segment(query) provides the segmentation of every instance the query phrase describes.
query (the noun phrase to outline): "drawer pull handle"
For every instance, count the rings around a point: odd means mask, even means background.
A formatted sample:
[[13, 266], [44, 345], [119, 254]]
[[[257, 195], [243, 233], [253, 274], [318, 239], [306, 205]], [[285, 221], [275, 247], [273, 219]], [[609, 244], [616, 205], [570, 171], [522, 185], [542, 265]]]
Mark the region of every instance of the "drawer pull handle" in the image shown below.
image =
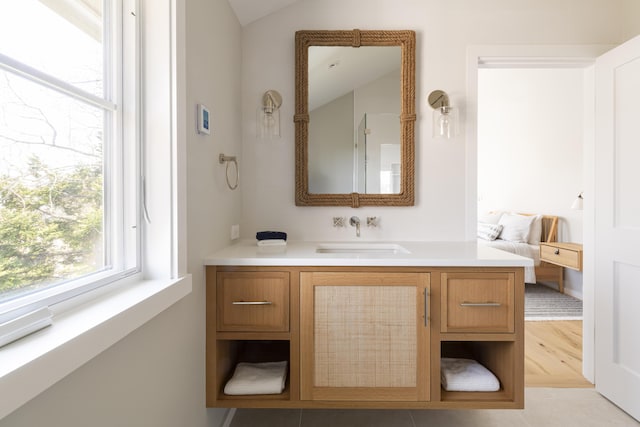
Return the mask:
[[465, 307], [498, 307], [502, 305], [503, 304], [495, 302], [475, 303], [467, 302], [464, 302], [460, 303], [460, 306]]
[[554, 253], [555, 255], [559, 255], [560, 253], [560, 249], [555, 249]]
[[270, 301], [233, 301], [232, 304], [235, 305], [271, 305], [274, 304]]

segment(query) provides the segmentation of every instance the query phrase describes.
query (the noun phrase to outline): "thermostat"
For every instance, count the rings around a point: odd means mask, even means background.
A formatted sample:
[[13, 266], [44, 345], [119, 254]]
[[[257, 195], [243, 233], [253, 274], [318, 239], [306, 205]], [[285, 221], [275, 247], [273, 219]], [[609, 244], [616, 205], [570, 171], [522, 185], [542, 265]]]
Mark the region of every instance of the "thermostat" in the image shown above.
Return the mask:
[[198, 133], [205, 134], [210, 134], [210, 113], [208, 108], [202, 104], [198, 104], [198, 110], [197, 129]]

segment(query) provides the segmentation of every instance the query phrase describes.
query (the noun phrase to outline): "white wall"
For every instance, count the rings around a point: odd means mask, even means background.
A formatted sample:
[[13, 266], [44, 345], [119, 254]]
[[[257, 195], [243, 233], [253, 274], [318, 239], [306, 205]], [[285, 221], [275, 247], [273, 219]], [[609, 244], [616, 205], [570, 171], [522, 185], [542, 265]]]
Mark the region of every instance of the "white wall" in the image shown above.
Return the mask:
[[310, 120], [308, 131], [311, 144], [309, 144], [308, 157], [309, 190], [314, 193], [349, 193], [353, 191], [354, 148], [353, 144], [354, 132], [354, 91], [340, 97], [309, 112]]
[[[241, 200], [239, 192], [232, 192], [226, 188], [223, 168], [217, 164], [217, 153], [240, 154], [240, 49], [241, 29], [226, 0], [190, 0], [186, 5], [186, 56], [186, 93], [179, 94], [188, 104], [178, 107], [186, 111], [186, 139], [180, 138], [180, 144], [186, 144], [188, 169], [188, 269], [193, 279], [193, 292], [188, 296], [13, 413], [0, 421], [2, 427], [29, 427], [38, 426], [69, 427], [145, 426], [166, 427], [187, 426], [192, 427], [219, 426], [226, 410], [220, 409], [206, 410], [205, 403], [205, 296], [203, 257], [229, 243], [229, 227], [241, 214]], [[196, 104], [201, 102], [210, 107], [212, 115], [212, 135], [205, 137], [195, 134]], [[146, 0], [155, 11], [168, 7], [170, 0]], [[166, 28], [158, 38], [170, 37]], [[156, 68], [154, 72], [169, 71]]]
[[[389, 73], [346, 94], [310, 111], [308, 160], [309, 188], [310, 193], [350, 193], [358, 188], [360, 192], [380, 193], [380, 151], [379, 144], [394, 142], [399, 145], [400, 129], [400, 97], [398, 91], [400, 79], [400, 70]], [[365, 167], [363, 145], [359, 146], [357, 185], [354, 185], [354, 137], [363, 138], [357, 132], [366, 113], [368, 122], [377, 113], [395, 113], [397, 125], [392, 127], [386, 133], [393, 132], [393, 138], [383, 138], [381, 131], [381, 120], [376, 127], [378, 148], [371, 144], [373, 135], [367, 136], [367, 177], [364, 176]], [[371, 128], [369, 122], [366, 127]]]
[[[582, 242], [582, 211], [570, 210], [571, 204], [579, 193], [584, 190], [583, 179], [584, 105], [584, 68], [567, 68], [561, 69], [547, 68], [543, 69], [480, 69], [478, 79], [478, 211], [505, 210], [556, 215], [560, 217], [558, 241]], [[567, 292], [580, 297], [582, 293], [582, 274], [567, 270], [565, 287]]]
[[[430, 110], [425, 99], [432, 90], [443, 89], [449, 94], [453, 104], [463, 108], [466, 97], [466, 50], [470, 44], [615, 44], [624, 40], [620, 27], [624, 13], [622, 0], [563, 0], [525, 1], [493, 0], [479, 2], [458, 0], [451, 2], [403, 0], [379, 0], [365, 8], [359, 0], [303, 0], [249, 25], [243, 31], [243, 142], [244, 180], [243, 237], [251, 237], [256, 230], [277, 228], [289, 232], [291, 239], [356, 239], [352, 229], [339, 230], [332, 227], [331, 216], [381, 216], [381, 229], [363, 229], [362, 239], [437, 240], [466, 240], [466, 217], [475, 217], [475, 197], [467, 198], [468, 184], [467, 172], [475, 175], [475, 158], [467, 158], [464, 132], [453, 141], [436, 141], [431, 138]], [[401, 208], [386, 207], [344, 208], [294, 206], [294, 128], [292, 120], [294, 108], [294, 33], [297, 29], [413, 29], [417, 31], [416, 150], [416, 206]], [[276, 142], [257, 141], [253, 131], [255, 109], [263, 92], [270, 88], [278, 89], [283, 96], [281, 140]], [[461, 110], [461, 119], [464, 124], [465, 112]]]
[[[383, 184], [382, 176], [382, 172], [389, 174], [391, 173], [393, 163], [399, 166], [401, 153], [399, 139], [400, 131], [400, 125], [399, 114], [368, 113], [366, 117], [367, 126], [366, 145], [366, 192], [376, 194], [384, 192], [385, 189], [388, 194], [393, 186], [390, 181], [390, 175]], [[397, 176], [396, 194], [400, 189], [399, 176]]]
[[[219, 153], [236, 156], [242, 166], [240, 93], [241, 45], [241, 28], [227, 0], [188, 0], [187, 5], [187, 118], [188, 216], [187, 220], [189, 245], [188, 267], [193, 279], [192, 301], [182, 314], [189, 320], [188, 327], [175, 331], [192, 337], [186, 349], [192, 360], [190, 366], [194, 376], [188, 385], [193, 396], [178, 398], [190, 401], [183, 404], [191, 411], [180, 423], [155, 425], [200, 427], [221, 425], [226, 409], [205, 409], [205, 271], [202, 259], [216, 250], [230, 244], [230, 229], [232, 224], [237, 224], [242, 212], [242, 182], [234, 192], [227, 187], [225, 167], [217, 162]], [[211, 109], [211, 135], [196, 134], [196, 107], [197, 103], [203, 103]]]
[[[366, 188], [366, 192], [374, 194], [380, 193], [381, 181], [380, 177], [381, 165], [381, 149], [380, 144], [400, 144], [400, 122], [399, 117], [401, 109], [401, 100], [398, 89], [401, 76], [399, 69], [389, 73], [374, 81], [354, 89], [354, 128], [356, 129], [366, 113], [367, 115], [366, 126], [373, 132], [366, 136], [366, 168], [364, 166], [364, 159], [358, 159], [362, 169], [366, 169], [366, 175], [363, 170], [359, 170], [359, 192], [364, 193]], [[362, 181], [366, 179], [366, 187]]]

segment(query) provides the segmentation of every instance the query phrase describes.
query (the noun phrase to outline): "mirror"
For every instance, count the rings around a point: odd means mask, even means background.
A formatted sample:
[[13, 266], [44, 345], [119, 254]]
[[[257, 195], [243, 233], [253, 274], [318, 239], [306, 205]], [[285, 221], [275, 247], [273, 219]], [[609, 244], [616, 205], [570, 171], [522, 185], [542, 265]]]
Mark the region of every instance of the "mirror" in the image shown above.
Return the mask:
[[415, 33], [411, 31], [300, 31], [296, 32], [296, 113], [294, 117], [296, 132], [296, 206], [410, 206], [414, 204], [415, 44]]

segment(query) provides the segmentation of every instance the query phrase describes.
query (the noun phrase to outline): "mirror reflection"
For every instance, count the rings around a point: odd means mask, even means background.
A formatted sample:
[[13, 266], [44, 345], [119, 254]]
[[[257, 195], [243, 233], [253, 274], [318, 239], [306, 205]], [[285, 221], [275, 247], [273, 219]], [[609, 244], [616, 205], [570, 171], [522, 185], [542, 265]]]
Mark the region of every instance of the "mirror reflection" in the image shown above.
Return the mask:
[[401, 82], [401, 46], [365, 46], [358, 48], [339, 46], [310, 46], [308, 50], [308, 101], [309, 117], [308, 160], [309, 193], [329, 193], [396, 194], [400, 192], [401, 158], [400, 140], [401, 134], [400, 122], [401, 100], [399, 89]]

